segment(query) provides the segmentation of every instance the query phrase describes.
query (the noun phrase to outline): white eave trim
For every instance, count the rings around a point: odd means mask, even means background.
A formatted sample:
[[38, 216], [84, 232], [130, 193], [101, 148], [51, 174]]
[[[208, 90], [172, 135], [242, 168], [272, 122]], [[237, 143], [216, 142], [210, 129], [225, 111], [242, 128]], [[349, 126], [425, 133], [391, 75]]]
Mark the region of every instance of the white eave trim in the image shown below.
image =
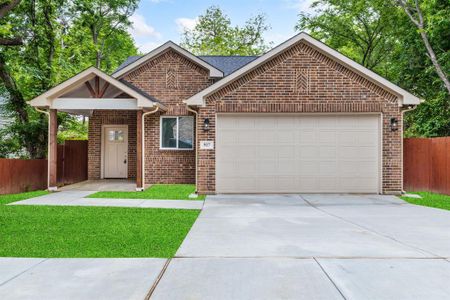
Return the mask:
[[222, 78], [225, 74], [220, 70], [218, 69], [184, 49], [171, 41], [170, 41], [151, 51], [142, 57], [138, 59], [134, 62], [120, 70], [111, 75], [115, 78], [120, 78], [132, 71], [147, 61], [157, 56], [162, 53], [166, 50], [170, 48], [192, 61], [205, 68], [210, 72], [209, 76], [215, 78]]
[[52, 102], [51, 109], [64, 110], [137, 110], [141, 109], [137, 106], [137, 99], [119, 98], [57, 98]]
[[389, 81], [363, 66], [345, 56], [321, 42], [302, 32], [276, 47], [238, 70], [193, 96], [184, 101], [182, 101], [188, 105], [199, 106], [205, 106], [205, 98], [226, 85], [236, 80], [282, 52], [303, 40], [323, 54], [337, 61], [363, 77], [400, 97], [399, 106], [406, 105], [419, 105], [422, 100]]
[[[155, 106], [160, 106], [163, 110], [165, 107], [159, 103], [153, 101], [137, 92], [121, 82], [94, 67], [91, 67], [87, 69], [69, 79], [56, 86], [44, 93], [28, 102], [32, 107], [52, 107], [54, 100], [78, 85], [82, 84], [87, 81], [92, 79], [97, 76], [135, 99], [139, 108], [151, 108]], [[62, 99], [72, 99], [72, 101], [81, 100], [88, 106], [89, 106], [88, 102], [96, 99], [94, 98], [59, 98]], [[121, 98], [114, 98], [115, 101]], [[83, 101], [88, 100], [90, 101]]]

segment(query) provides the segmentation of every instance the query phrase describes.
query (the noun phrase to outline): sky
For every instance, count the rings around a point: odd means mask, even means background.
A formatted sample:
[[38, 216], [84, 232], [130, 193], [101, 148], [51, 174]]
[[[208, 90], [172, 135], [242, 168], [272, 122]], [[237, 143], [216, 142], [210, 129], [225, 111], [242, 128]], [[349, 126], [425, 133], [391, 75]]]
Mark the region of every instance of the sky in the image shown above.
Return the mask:
[[225, 0], [221, 1], [199, 0], [141, 0], [138, 8], [131, 18], [133, 26], [129, 31], [135, 40], [140, 52], [145, 53], [170, 40], [176, 43], [180, 42], [181, 34], [185, 28], [193, 28], [199, 15], [203, 14], [207, 8], [213, 5], [218, 6], [230, 17], [233, 25], [243, 25], [246, 20], [260, 13], [264, 13], [271, 28], [265, 35], [266, 42], [272, 42], [276, 45], [286, 40], [295, 34], [294, 27], [298, 19], [299, 12], [304, 11], [310, 12], [309, 7], [313, 0]]

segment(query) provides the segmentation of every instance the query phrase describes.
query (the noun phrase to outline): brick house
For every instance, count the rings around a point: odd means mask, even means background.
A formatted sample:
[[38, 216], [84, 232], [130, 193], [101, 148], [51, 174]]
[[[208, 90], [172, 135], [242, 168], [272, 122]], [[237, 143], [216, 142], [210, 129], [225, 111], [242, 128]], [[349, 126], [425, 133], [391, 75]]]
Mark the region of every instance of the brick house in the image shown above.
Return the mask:
[[195, 56], [172, 42], [168, 42], [142, 57], [131, 57], [110, 76], [95, 68], [88, 69], [32, 100], [30, 104], [49, 115], [49, 189], [56, 189], [56, 111], [61, 111], [89, 116], [88, 179], [116, 178], [136, 179], [137, 191], [152, 183], [196, 183], [198, 193], [295, 193], [299, 192], [344, 193], [400, 193], [402, 189], [402, 117], [405, 110], [413, 108], [421, 102], [418, 98], [304, 33], [300, 33], [259, 57], [221, 56]]

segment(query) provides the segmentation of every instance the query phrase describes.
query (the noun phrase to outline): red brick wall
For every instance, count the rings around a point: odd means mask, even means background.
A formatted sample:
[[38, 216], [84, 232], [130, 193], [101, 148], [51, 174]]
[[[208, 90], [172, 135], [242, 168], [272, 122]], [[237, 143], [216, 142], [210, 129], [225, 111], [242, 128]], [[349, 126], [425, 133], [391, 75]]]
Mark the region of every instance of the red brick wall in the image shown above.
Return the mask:
[[[207, 98], [207, 105], [199, 110], [199, 121], [209, 117], [211, 128], [209, 132], [199, 131], [199, 140], [215, 140], [215, 113], [220, 112], [301, 112], [314, 113], [341, 112], [378, 112], [383, 113], [383, 179], [382, 187], [384, 193], [397, 193], [401, 191], [402, 181], [401, 142], [401, 130], [392, 133], [389, 128], [390, 117], [396, 117], [402, 125], [400, 108], [397, 103], [397, 97], [325, 56], [311, 47], [301, 42], [237, 80], [225, 86]], [[215, 193], [215, 150], [199, 150], [199, 177], [198, 188], [200, 193]]]
[[168, 108], [168, 112], [159, 113], [152, 115], [147, 115], [145, 119], [146, 126], [144, 131], [146, 148], [145, 159], [145, 183], [195, 183], [195, 150], [159, 150], [160, 138], [160, 115], [173, 116], [192, 115], [187, 111], [186, 106], [182, 101], [204, 89], [212, 83], [209, 77], [209, 71], [199, 66], [182, 56], [171, 50], [169, 50], [138, 68], [123, 78], [160, 101]]
[[88, 179], [100, 179], [101, 175], [101, 147], [102, 125], [128, 125], [128, 178], [136, 178], [136, 111], [95, 111], [89, 120], [88, 159]]

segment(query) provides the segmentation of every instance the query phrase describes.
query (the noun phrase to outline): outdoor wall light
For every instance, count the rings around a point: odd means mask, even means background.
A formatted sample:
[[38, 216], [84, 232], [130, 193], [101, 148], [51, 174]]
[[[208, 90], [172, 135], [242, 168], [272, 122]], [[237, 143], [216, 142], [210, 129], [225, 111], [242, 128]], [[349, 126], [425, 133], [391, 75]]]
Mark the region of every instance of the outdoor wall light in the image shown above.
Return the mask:
[[209, 118], [205, 118], [203, 124], [203, 130], [205, 131], [209, 131], [210, 127], [210, 122]]
[[398, 121], [397, 119], [393, 117], [393, 118], [390, 119], [390, 127], [391, 131], [397, 131], [398, 129]]

